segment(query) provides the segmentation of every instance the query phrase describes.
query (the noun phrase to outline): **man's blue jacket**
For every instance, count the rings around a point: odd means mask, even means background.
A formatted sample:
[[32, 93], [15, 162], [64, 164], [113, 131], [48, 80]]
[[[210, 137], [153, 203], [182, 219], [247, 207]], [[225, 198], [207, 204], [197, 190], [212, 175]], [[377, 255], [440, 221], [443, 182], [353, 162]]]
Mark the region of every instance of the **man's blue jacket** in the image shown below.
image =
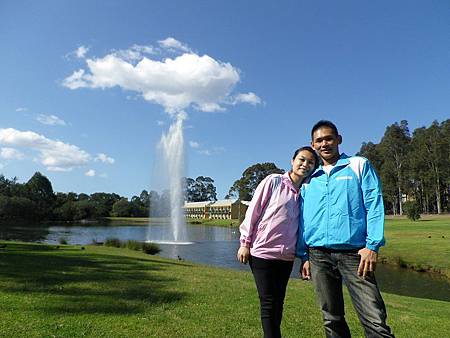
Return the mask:
[[375, 171], [368, 160], [362, 157], [355, 156], [351, 157], [341, 153], [340, 158], [328, 176], [321, 165], [301, 187], [301, 209], [297, 250], [297, 256], [304, 260], [308, 260], [307, 247], [319, 247], [340, 250], [366, 248], [378, 252], [379, 247], [384, 245], [384, 208], [380, 181]]

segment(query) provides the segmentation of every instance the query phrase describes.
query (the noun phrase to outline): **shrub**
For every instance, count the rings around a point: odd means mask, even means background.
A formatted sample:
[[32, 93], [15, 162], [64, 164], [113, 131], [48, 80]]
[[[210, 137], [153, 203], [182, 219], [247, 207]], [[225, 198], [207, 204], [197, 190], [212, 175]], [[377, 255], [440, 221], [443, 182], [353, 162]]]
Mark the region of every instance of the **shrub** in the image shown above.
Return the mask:
[[160, 252], [161, 251], [160, 247], [156, 244], [154, 243], [150, 243], [144, 242], [146, 243], [142, 243], [142, 248], [143, 252], [147, 254], [154, 255]]
[[129, 240], [125, 242], [120, 240], [117, 238], [107, 238], [104, 243], [105, 246], [121, 248], [126, 248], [132, 250], [138, 251], [142, 250], [144, 253], [153, 255], [159, 253], [161, 250], [159, 246], [157, 244], [153, 243], [140, 242], [135, 240]]
[[418, 203], [414, 201], [408, 201], [404, 203], [404, 206], [403, 206], [408, 218], [414, 221], [418, 221], [416, 220], [420, 219], [420, 207]]
[[138, 251], [142, 249], [143, 245], [143, 243], [135, 240], [129, 240], [125, 243], [125, 247], [131, 250], [133, 250]]
[[107, 238], [104, 243], [105, 246], [114, 247], [118, 248], [121, 247], [122, 243], [121, 242], [118, 238]]
[[59, 244], [63, 245], [67, 245], [68, 243], [66, 238], [64, 237], [60, 237], [59, 240]]

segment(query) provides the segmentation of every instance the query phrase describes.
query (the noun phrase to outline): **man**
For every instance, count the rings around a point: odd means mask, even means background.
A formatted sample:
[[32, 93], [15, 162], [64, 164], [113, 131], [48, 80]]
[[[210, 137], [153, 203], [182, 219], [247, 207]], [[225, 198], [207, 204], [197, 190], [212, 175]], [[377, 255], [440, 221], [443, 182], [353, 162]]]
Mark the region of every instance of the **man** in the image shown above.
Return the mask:
[[329, 121], [321, 120], [314, 125], [311, 132], [312, 145], [321, 158], [323, 163], [311, 176], [309, 181], [302, 186], [302, 194], [303, 202], [299, 240], [297, 247], [297, 254], [302, 260], [301, 274], [303, 278], [312, 280], [323, 316], [326, 337], [351, 337], [345, 318], [342, 282], [346, 284], [354, 306], [365, 331], [366, 337], [394, 337], [386, 323], [386, 309], [374, 276], [379, 248], [384, 244], [384, 208], [379, 178], [367, 159], [355, 156], [351, 157], [339, 153], [339, 146], [342, 140], [335, 125]]

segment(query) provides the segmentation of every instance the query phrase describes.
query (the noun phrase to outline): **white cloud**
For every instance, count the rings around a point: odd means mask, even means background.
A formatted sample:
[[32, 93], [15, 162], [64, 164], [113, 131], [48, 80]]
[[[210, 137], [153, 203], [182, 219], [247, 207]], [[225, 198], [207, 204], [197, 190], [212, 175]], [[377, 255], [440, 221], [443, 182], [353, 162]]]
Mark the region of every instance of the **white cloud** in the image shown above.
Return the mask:
[[95, 170], [92, 169], [88, 170], [86, 173], [85, 171], [85, 175], [90, 177], [94, 177], [96, 174]]
[[198, 142], [194, 141], [189, 141], [189, 143], [190, 147], [194, 148], [198, 148], [200, 145]]
[[175, 39], [171, 37], [169, 37], [163, 40], [159, 40], [158, 42], [161, 47], [169, 50], [174, 51], [191, 52], [191, 49], [186, 45]]
[[261, 104], [261, 98], [256, 95], [255, 93], [251, 92], [247, 93], [241, 93], [235, 96], [234, 99], [234, 104], [241, 103], [248, 103], [254, 105]]
[[43, 124], [48, 125], [57, 125], [66, 126], [66, 122], [60, 118], [54, 115], [50, 115], [40, 114], [36, 117], [36, 120]]
[[24, 158], [24, 154], [21, 152], [13, 148], [5, 147], [0, 149], [0, 157], [4, 159], [11, 160], [21, 160]]
[[76, 167], [87, 164], [91, 160], [91, 156], [85, 151], [74, 145], [69, 144], [56, 140], [52, 140], [45, 137], [44, 136], [31, 131], [21, 131], [11, 128], [0, 129], [0, 144], [24, 148], [33, 149], [39, 153], [39, 162], [45, 166], [49, 171], [69, 171]]
[[79, 47], [78, 47], [76, 51], [73, 53], [75, 54], [77, 58], [85, 58], [86, 53], [89, 51], [89, 47], [81, 46]]
[[166, 123], [164, 121], [158, 120], [156, 121], [158, 126], [162, 126]]
[[28, 108], [26, 107], [18, 107], [17, 109], [16, 107], [16, 112], [23, 112], [28, 111]]
[[[178, 113], [190, 107], [201, 111], [212, 112], [225, 110], [224, 105], [235, 104], [242, 102], [256, 104], [259, 98], [253, 93], [243, 94], [233, 97], [232, 91], [240, 80], [239, 70], [230, 64], [216, 60], [207, 55], [200, 56], [191, 51], [179, 56], [162, 60], [155, 60], [143, 55], [142, 46], [135, 45], [129, 50], [111, 53], [101, 58], [86, 59], [86, 69], [79, 69], [63, 80], [62, 85], [70, 89], [87, 88], [111, 88], [117, 86], [125, 90], [137, 92], [147, 101], [161, 105], [170, 114]], [[184, 45], [172, 38], [158, 42], [163, 46], [170, 48], [187, 49]]]
[[63, 85], [71, 89], [75, 89], [83, 87], [85, 87], [85, 82], [83, 79], [84, 74], [85, 70], [80, 69], [79, 71], [75, 71], [72, 75], [63, 80]]
[[206, 150], [200, 150], [199, 153], [203, 155], [209, 156], [213, 155], [212, 154], [210, 150], [204, 149]]
[[48, 168], [47, 166], [47, 170], [49, 171], [58, 172], [69, 172], [73, 170], [73, 168], [71, 167], [66, 168], [60, 167], [49, 166]]
[[109, 157], [105, 154], [103, 153], [99, 153], [95, 159], [95, 161], [100, 161], [104, 163], [113, 164], [115, 162], [114, 158]]
[[113, 51], [112, 55], [113, 55], [121, 59], [126, 61], [133, 62], [141, 59], [146, 55], [151, 55], [156, 54], [156, 50], [152, 47], [154, 46], [139, 45], [136, 44], [134, 45], [128, 49], [124, 50], [119, 50]]
[[207, 156], [217, 155], [222, 153], [226, 150], [225, 149], [224, 147], [214, 147], [211, 149], [203, 149], [198, 151], [199, 154]]

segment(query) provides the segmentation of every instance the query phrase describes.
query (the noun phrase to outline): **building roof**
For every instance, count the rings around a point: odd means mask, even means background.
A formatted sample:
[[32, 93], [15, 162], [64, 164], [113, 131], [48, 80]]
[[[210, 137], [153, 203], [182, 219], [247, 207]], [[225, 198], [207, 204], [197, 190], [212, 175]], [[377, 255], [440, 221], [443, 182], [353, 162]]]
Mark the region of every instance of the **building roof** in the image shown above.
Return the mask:
[[200, 202], [185, 202], [183, 207], [186, 208], [195, 208], [204, 207], [209, 205], [213, 203], [213, 201], [202, 201]]
[[219, 200], [211, 204], [211, 207], [215, 207], [230, 206], [235, 203], [236, 203], [237, 199], [222, 199], [224, 200]]
[[[213, 207], [217, 207], [230, 206], [238, 201], [238, 199], [221, 199], [223, 200], [211, 201], [190, 202], [185, 202], [183, 208], [197, 208], [209, 206]], [[243, 204], [248, 206], [250, 202], [251, 201], [241, 201], [242, 203]]]

